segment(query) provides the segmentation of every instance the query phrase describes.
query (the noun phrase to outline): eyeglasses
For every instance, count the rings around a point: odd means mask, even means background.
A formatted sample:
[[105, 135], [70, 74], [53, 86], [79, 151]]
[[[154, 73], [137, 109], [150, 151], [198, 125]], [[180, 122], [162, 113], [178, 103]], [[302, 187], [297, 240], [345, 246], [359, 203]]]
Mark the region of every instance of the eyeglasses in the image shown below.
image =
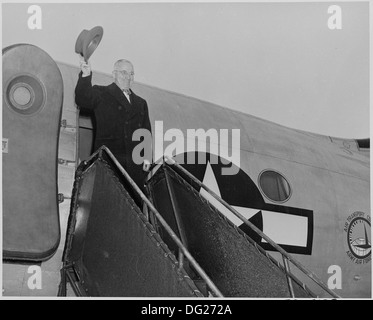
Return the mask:
[[129, 72], [125, 70], [116, 70], [116, 72], [118, 72], [124, 77], [129, 77], [134, 76], [134, 72]]

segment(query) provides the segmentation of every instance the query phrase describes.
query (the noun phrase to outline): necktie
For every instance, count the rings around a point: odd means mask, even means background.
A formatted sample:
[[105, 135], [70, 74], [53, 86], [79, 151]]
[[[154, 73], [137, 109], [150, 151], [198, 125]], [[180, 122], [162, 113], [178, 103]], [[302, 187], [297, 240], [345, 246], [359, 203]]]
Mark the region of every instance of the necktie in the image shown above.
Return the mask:
[[127, 94], [129, 99], [130, 104], [132, 104], [132, 100], [131, 91], [128, 89], [123, 89], [123, 92]]

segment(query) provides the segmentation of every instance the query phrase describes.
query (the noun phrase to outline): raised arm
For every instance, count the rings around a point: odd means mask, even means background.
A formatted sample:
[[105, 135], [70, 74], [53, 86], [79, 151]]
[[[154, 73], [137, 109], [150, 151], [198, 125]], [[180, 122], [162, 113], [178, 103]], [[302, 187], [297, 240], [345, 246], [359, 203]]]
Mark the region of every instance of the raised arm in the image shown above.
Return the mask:
[[99, 95], [97, 90], [93, 87], [91, 82], [92, 78], [91, 68], [90, 64], [85, 62], [83, 58], [80, 61], [80, 68], [81, 70], [79, 74], [79, 78], [75, 90], [75, 101], [77, 105], [81, 108], [92, 110], [95, 109], [98, 103]]

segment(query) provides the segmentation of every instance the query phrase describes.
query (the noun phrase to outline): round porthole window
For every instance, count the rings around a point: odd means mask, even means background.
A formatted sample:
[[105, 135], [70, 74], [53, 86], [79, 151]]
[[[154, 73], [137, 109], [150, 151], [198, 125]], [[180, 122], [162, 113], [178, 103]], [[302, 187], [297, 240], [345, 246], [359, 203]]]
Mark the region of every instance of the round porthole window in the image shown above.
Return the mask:
[[261, 190], [266, 197], [272, 201], [277, 202], [285, 202], [290, 198], [291, 194], [291, 189], [290, 185], [284, 176], [277, 172], [272, 170], [264, 170], [259, 176], [259, 183]]
[[45, 103], [46, 96], [45, 89], [43, 85], [38, 78], [32, 75], [22, 74], [23, 75], [18, 75], [11, 79], [7, 85], [4, 93], [6, 103], [10, 109], [20, 114], [25, 115], [32, 115], [42, 109]]

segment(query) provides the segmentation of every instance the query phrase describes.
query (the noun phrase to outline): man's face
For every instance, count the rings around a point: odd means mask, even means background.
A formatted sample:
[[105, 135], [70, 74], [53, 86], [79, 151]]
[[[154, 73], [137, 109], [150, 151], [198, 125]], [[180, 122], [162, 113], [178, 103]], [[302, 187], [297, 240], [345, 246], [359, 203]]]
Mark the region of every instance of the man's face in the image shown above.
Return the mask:
[[131, 88], [132, 83], [134, 79], [134, 69], [131, 63], [123, 63], [113, 72], [114, 74], [115, 82], [118, 84], [121, 89], [127, 89]]

